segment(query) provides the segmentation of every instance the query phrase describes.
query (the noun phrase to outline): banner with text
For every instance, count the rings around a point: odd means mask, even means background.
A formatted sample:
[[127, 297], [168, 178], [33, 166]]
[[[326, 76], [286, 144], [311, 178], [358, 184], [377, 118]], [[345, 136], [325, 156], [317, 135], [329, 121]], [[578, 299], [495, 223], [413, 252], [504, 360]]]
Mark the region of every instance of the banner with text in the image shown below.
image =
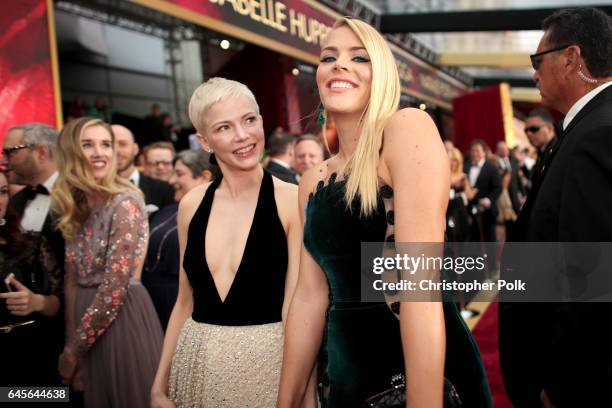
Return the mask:
[[[139, 3], [227, 34], [306, 61], [317, 65], [322, 41], [339, 15], [326, 7], [311, 1], [294, 0], [131, 0]], [[393, 44], [391, 47], [397, 62], [402, 85], [402, 92], [444, 107], [451, 110], [451, 100], [468, 91], [467, 87], [447, 74], [409, 54]]]

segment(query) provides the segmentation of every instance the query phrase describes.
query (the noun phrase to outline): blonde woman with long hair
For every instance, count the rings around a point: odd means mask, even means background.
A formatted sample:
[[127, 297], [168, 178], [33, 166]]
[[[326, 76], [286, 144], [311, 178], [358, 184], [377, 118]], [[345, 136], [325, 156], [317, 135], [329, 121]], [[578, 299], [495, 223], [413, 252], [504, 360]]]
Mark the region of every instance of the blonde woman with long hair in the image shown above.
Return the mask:
[[[299, 208], [304, 208], [304, 238], [298, 282], [288, 315], [278, 408], [300, 407], [325, 332], [326, 362], [318, 367], [323, 373], [323, 398], [328, 408], [371, 406], [365, 401], [390, 388], [391, 377], [404, 373], [406, 380], [405, 405], [411, 407], [442, 408], [444, 399], [445, 351], [447, 346], [444, 305], [438, 302], [402, 302], [391, 309], [386, 302], [366, 303], [361, 301], [360, 263], [361, 242], [443, 242], [450, 176], [448, 158], [436, 127], [426, 113], [416, 109], [399, 109], [400, 85], [397, 68], [389, 46], [378, 32], [366, 23], [350, 18], [339, 19], [324, 41], [316, 77], [325, 117], [333, 117], [338, 135], [339, 152], [303, 175], [299, 189]], [[476, 364], [476, 369], [467, 366], [464, 375], [473, 376], [469, 381], [483, 381], [484, 387], [476, 398], [467, 398], [466, 406], [475, 407], [487, 406], [482, 366]], [[460, 330], [465, 330], [455, 313], [446, 323], [460, 324]], [[467, 332], [463, 331], [464, 344], [472, 348]], [[466, 389], [456, 386], [460, 393]]]
[[160, 324], [147, 291], [139, 282], [148, 239], [148, 223], [142, 195], [131, 183], [117, 175], [113, 133], [109, 125], [98, 119], [85, 117], [69, 122], [60, 134], [58, 151], [59, 177], [52, 194], [52, 206], [61, 216], [58, 225], [66, 240], [65, 274], [66, 328], [66, 344], [59, 361], [59, 370], [64, 382], [84, 391], [84, 399], [86, 407], [148, 407], [150, 403], [149, 394], [161, 351], [162, 333]]

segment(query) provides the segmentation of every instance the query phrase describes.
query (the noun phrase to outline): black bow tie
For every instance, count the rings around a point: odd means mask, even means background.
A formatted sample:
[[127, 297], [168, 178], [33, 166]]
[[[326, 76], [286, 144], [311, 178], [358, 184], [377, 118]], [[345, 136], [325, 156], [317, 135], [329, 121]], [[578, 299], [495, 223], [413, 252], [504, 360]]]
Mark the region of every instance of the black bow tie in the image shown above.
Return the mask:
[[24, 188], [24, 192], [26, 196], [28, 201], [33, 199], [39, 194], [45, 195], [49, 195], [49, 192], [45, 186], [41, 185], [38, 185], [34, 187], [29, 186]]

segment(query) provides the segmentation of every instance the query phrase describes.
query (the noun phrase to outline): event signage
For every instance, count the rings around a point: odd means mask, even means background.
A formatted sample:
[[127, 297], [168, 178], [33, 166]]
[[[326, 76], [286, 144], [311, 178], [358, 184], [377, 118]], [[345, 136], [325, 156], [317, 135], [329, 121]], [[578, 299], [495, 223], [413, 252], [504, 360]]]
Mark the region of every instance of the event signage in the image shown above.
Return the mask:
[[254, 33], [262, 35], [269, 39], [297, 48], [310, 54], [318, 56], [321, 42], [337, 18], [320, 10], [320, 6], [316, 8], [308, 2], [296, 0], [168, 0], [166, 1], [199, 14], [210, 16]]
[[[323, 39], [339, 15], [321, 4], [310, 0], [132, 0], [132, 1], [193, 22], [209, 28], [317, 65]], [[402, 92], [412, 95], [450, 110], [452, 99], [465, 93], [468, 89], [465, 85], [438, 69], [429, 65], [396, 46], [392, 45], [392, 49], [397, 62], [402, 84]]]

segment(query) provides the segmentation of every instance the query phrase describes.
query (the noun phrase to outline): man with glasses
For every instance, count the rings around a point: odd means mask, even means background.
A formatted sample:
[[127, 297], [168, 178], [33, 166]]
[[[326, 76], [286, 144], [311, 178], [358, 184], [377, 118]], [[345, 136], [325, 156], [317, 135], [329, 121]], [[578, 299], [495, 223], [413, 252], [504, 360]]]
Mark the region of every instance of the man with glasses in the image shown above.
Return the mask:
[[541, 109], [535, 109], [530, 111], [526, 119], [524, 131], [529, 141], [538, 151], [538, 157], [542, 157], [546, 151], [549, 151], [553, 146], [555, 139], [555, 121], [551, 114], [545, 110]]
[[[612, 242], [612, 86], [612, 18], [597, 9], [582, 8], [557, 11], [543, 22], [544, 35], [531, 59], [535, 71], [534, 78], [542, 96], [542, 104], [565, 115], [562, 132], [553, 147], [547, 150], [533, 177], [538, 183], [534, 185], [520, 214], [511, 240], [521, 242]], [[567, 303], [500, 304], [500, 361], [508, 395], [516, 407], [612, 407], [612, 381], [612, 303]], [[542, 130], [551, 129], [534, 118], [526, 128], [531, 139]], [[587, 274], [584, 263], [561, 266], [566, 270]], [[574, 257], [590, 261], [566, 246], [563, 259]], [[507, 254], [511, 247], [506, 247], [503, 260], [513, 264], [517, 259]], [[542, 277], [545, 270], [528, 270]], [[571, 276], [560, 274], [572, 284]], [[551, 277], [550, 286], [559, 285]]]
[[175, 150], [173, 146], [170, 142], [156, 142], [149, 145], [145, 150], [145, 162], [146, 172], [149, 177], [167, 182], [168, 182], [173, 173], [173, 167], [172, 163], [175, 155]]
[[547, 111], [543, 109], [533, 109], [528, 115], [525, 122], [525, 126], [524, 130], [526, 135], [532, 146], [536, 148], [538, 154], [538, 158], [533, 168], [533, 171], [530, 171], [529, 190], [533, 189], [534, 185], [539, 185], [542, 168], [546, 156], [552, 153], [554, 145], [557, 142], [555, 122], [553, 116]]
[[[55, 163], [53, 159], [53, 150], [57, 141], [58, 135], [57, 131], [48, 125], [40, 124], [27, 124], [9, 129], [4, 140], [3, 154], [6, 161], [8, 180], [10, 184], [18, 184], [27, 186], [12, 198], [12, 204], [22, 217], [21, 227], [26, 231], [41, 232], [51, 221], [49, 217], [50, 193], [58, 176]], [[60, 255], [63, 260], [63, 247]]]
[[[33, 254], [31, 269], [28, 274], [21, 276], [19, 282], [8, 282], [6, 289], [13, 292], [6, 295], [19, 302], [25, 310], [33, 310], [27, 316], [33, 323], [0, 331], [0, 343], [9, 345], [13, 343], [20, 344], [20, 349], [30, 350], [27, 356], [13, 356], [22, 366], [22, 370], [31, 370], [27, 373], [32, 385], [60, 385], [57, 370], [57, 361], [63, 348], [64, 338], [63, 314], [61, 310], [61, 295], [63, 291], [64, 263], [64, 240], [60, 232], [55, 227], [56, 217], [50, 212], [50, 194], [58, 175], [53, 157], [53, 151], [57, 143], [58, 135], [57, 131], [48, 125], [32, 123], [11, 128], [4, 137], [3, 157], [6, 162], [6, 172], [9, 183], [25, 185], [25, 187], [11, 198], [10, 204], [20, 217], [22, 229], [27, 237], [28, 247], [24, 255]], [[15, 373], [8, 369], [0, 370], [0, 384], [8, 384], [14, 380]], [[5, 349], [5, 353], [11, 353], [10, 347]], [[7, 367], [12, 367], [11, 363], [7, 362]]]

